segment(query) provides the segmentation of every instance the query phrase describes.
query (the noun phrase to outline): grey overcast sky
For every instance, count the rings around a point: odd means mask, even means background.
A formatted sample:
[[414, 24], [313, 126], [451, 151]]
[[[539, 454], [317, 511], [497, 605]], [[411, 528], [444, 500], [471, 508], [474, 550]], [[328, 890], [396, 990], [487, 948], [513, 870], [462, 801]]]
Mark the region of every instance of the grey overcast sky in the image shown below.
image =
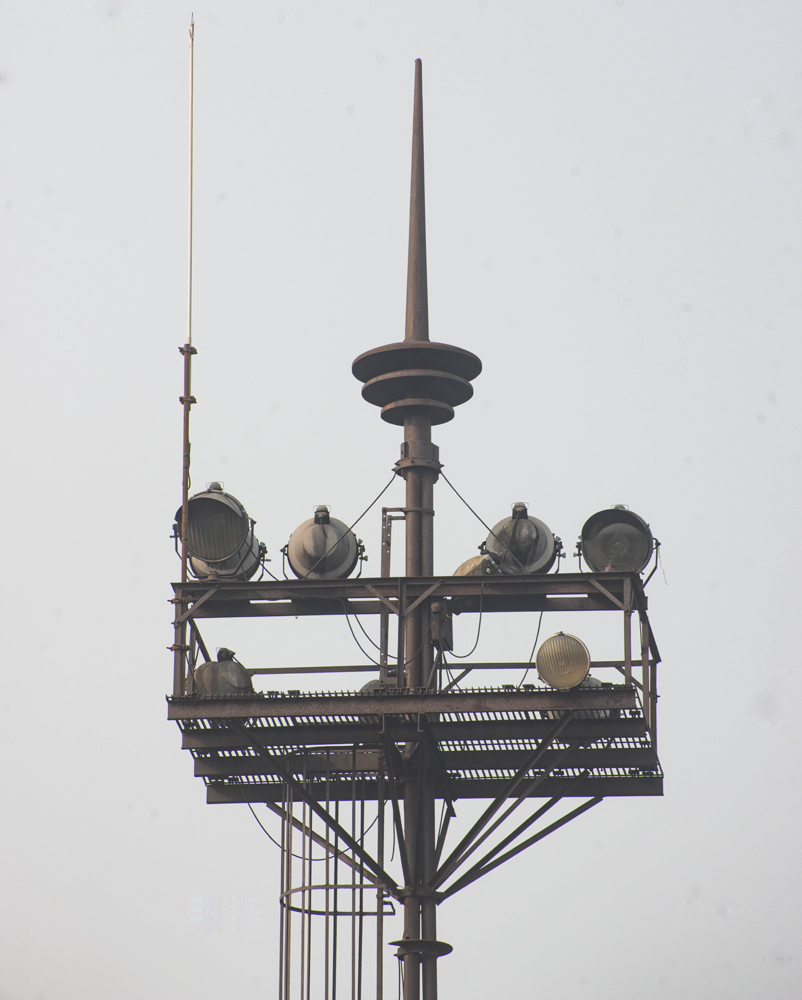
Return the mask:
[[[440, 964], [443, 997], [796, 999], [801, 996], [799, 632], [801, 67], [802, 7], [791, 0], [510, 0], [399, 2], [196, 0], [196, 230], [194, 486], [219, 478], [247, 505], [273, 557], [316, 503], [351, 521], [387, 481], [401, 438], [361, 397], [349, 363], [362, 351], [403, 337], [413, 60], [424, 59], [431, 336], [475, 351], [485, 363], [472, 400], [435, 434], [449, 478], [491, 524], [520, 498], [572, 547], [590, 513], [620, 501], [645, 516], [663, 544], [663, 567], [649, 585], [652, 623], [662, 652], [660, 712], [664, 799], [611, 799], [440, 909], [440, 933], [456, 950]], [[180, 345], [186, 336], [188, 5], [169, 0], [6, 0], [0, 19], [2, 215], [0, 334], [5, 477], [4, 680], [0, 706], [3, 812], [0, 828], [0, 1000], [139, 1000], [149, 997], [275, 996], [278, 856], [245, 807], [209, 807], [163, 702], [171, 682], [169, 582], [179, 573], [169, 534], [180, 495]], [[289, 619], [271, 629], [215, 623], [207, 642], [234, 647], [247, 666], [355, 661], [345, 622], [311, 626]], [[445, 574], [474, 552], [486, 533], [444, 485], [437, 486], [436, 568]], [[489, 624], [477, 654], [488, 660], [526, 659], [534, 637], [532, 618]], [[615, 655], [602, 624], [580, 624], [595, 657]], [[378, 513], [359, 526], [378, 572]], [[457, 648], [470, 648], [474, 619], [458, 623]], [[543, 637], [569, 625], [547, 615]]]

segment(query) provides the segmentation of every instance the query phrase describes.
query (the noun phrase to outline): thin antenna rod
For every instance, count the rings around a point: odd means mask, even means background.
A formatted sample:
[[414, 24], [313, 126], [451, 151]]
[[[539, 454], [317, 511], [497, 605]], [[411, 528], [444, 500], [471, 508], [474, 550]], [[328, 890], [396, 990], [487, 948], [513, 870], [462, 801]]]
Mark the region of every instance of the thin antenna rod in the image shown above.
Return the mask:
[[415, 80], [412, 156], [408, 264], [405, 339], [429, 341], [425, 207], [423, 120], [422, 63], [419, 58], [415, 62]]
[[[189, 553], [188, 547], [189, 521], [188, 505], [190, 481], [190, 417], [191, 405], [197, 401], [191, 394], [191, 358], [197, 351], [192, 345], [192, 264], [193, 230], [194, 88], [194, 13], [189, 26], [190, 48], [189, 174], [188, 270], [187, 342], [179, 348], [184, 360], [184, 391], [180, 399], [183, 408], [182, 473], [181, 540], [181, 583], [187, 584]], [[174, 695], [180, 696], [186, 693], [187, 677], [186, 662], [186, 620], [177, 626], [174, 644]], [[188, 610], [188, 603], [182, 592], [182, 601], [176, 606], [179, 618]]]
[[187, 317], [187, 342], [191, 347], [192, 341], [192, 290], [193, 268], [193, 205], [194, 183], [194, 23], [194, 14], [193, 12], [189, 29], [190, 45], [189, 114], [189, 176], [188, 195], [189, 199], [188, 212], [188, 294]]

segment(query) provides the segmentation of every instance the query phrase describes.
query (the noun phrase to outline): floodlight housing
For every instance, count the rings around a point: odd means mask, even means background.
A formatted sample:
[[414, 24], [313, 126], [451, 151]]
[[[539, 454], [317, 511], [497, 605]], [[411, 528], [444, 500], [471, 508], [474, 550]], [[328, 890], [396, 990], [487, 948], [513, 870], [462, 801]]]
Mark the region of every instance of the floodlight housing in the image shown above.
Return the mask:
[[485, 550], [497, 564], [499, 572], [505, 575], [520, 575], [549, 572], [557, 556], [557, 547], [555, 536], [544, 522], [529, 515], [525, 503], [514, 503], [512, 515], [496, 524], [486, 540]]
[[499, 573], [498, 565], [492, 557], [485, 553], [479, 555], [473, 556], [463, 562], [454, 572], [453, 576], [476, 576], [493, 575]]
[[250, 674], [239, 661], [235, 652], [223, 646], [218, 650], [216, 662], [202, 663], [195, 671], [195, 690], [206, 698], [223, 698], [238, 694], [253, 694], [253, 684]]
[[327, 579], [340, 579], [348, 577], [354, 569], [360, 556], [364, 550], [362, 544], [344, 522], [330, 517], [328, 508], [322, 505], [317, 507], [314, 517], [302, 523], [292, 534], [286, 548], [287, 558], [293, 573], [300, 579], [320, 580]]
[[254, 689], [250, 674], [238, 661], [233, 659], [221, 661], [204, 662], [194, 671], [194, 679], [196, 690], [201, 696], [210, 697], [220, 697], [252, 693]]
[[[253, 528], [255, 521], [249, 517], [245, 508], [236, 498], [224, 491], [219, 483], [211, 482], [205, 491], [197, 494], [188, 500], [188, 545], [190, 569], [198, 579], [228, 579], [249, 580], [262, 563], [266, 550], [255, 536]], [[177, 536], [182, 535], [182, 508], [175, 515]]]
[[589, 568], [594, 572], [641, 572], [649, 562], [654, 546], [654, 540], [648, 524], [639, 515], [619, 505], [596, 513], [585, 522], [580, 537], [580, 550]]
[[584, 643], [574, 636], [560, 632], [544, 641], [538, 649], [535, 662], [538, 675], [547, 685], [560, 690], [566, 690], [579, 686], [586, 678], [590, 665], [590, 654]]

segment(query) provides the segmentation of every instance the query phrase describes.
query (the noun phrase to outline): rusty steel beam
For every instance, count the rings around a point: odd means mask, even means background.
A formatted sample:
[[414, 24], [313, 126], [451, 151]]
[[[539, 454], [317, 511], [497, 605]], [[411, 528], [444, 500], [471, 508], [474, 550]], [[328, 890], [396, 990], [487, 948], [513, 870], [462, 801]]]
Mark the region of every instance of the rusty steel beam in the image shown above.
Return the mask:
[[[346, 608], [338, 598], [262, 602], [209, 600], [193, 617], [198, 619], [217, 618], [278, 617], [339, 616], [346, 614], [370, 615], [382, 613], [384, 605], [379, 600], [365, 601], [350, 600]], [[610, 604], [601, 597], [552, 597], [540, 595], [491, 595], [483, 599], [482, 613], [533, 612], [604, 611], [612, 610]], [[451, 608], [454, 614], [479, 612], [479, 598], [463, 598], [464, 606]]]
[[[227, 580], [216, 582], [215, 602], [229, 601], [330, 600], [365, 599], [369, 594], [384, 596], [396, 609], [400, 581], [405, 583], [408, 603], [413, 601], [429, 592], [439, 598], [483, 597], [539, 594], [549, 596], [602, 594], [608, 607], [617, 607], [612, 599], [622, 601], [625, 581], [629, 579], [640, 610], [645, 613], [647, 602], [637, 575], [612, 573], [591, 574], [579, 573], [560, 573], [513, 576], [465, 577], [446, 576], [442, 577], [422, 576], [363, 578], [340, 580], [300, 580], [251, 582]], [[197, 601], [209, 591], [209, 583], [191, 581], [185, 584], [173, 583], [177, 595], [190, 602]], [[608, 599], [600, 590], [599, 586], [610, 595]]]
[[287, 813], [286, 809], [270, 801], [265, 801], [265, 805], [285, 822], [289, 820], [294, 828], [309, 838], [317, 844], [331, 856], [338, 858], [340, 862], [353, 870], [361, 877], [377, 886], [383, 886], [379, 878], [366, 867], [361, 866], [348, 856], [346, 852], [332, 844], [326, 839], [306, 825], [294, 815]]
[[381, 768], [381, 753], [377, 750], [341, 751], [312, 754], [277, 755], [275, 765], [265, 756], [257, 755], [216, 757], [196, 757], [194, 771], [196, 777], [222, 778], [239, 776], [276, 775], [285, 773], [323, 776], [333, 774], [350, 774], [356, 772], [377, 773]]
[[[314, 723], [255, 728], [263, 745], [275, 747], [294, 747], [327, 745], [380, 744], [383, 735], [379, 724], [348, 724]], [[553, 723], [546, 720], [508, 719], [478, 719], [469, 721], [428, 721], [434, 738], [442, 743], [452, 741], [537, 740], [546, 735]], [[641, 718], [574, 720], [571, 730], [572, 739], [593, 741], [618, 737], [643, 739], [646, 735], [645, 721]], [[192, 750], [233, 749], [246, 748], [251, 744], [238, 730], [220, 725], [210, 728], [183, 728], [182, 733], [182, 748]], [[395, 743], [421, 742], [425, 737], [414, 722], [401, 722], [387, 719], [385, 723], [385, 735]]]
[[[371, 672], [378, 673], [380, 667], [374, 664], [350, 664], [346, 665], [330, 665], [290, 666], [245, 668], [250, 675], [281, 675], [288, 676], [298, 674]], [[465, 672], [476, 670], [532, 670], [533, 666], [532, 662], [509, 661], [505, 662], [480, 662], [465, 664]], [[611, 660], [609, 661], [591, 661], [590, 671], [609, 668], [622, 671], [624, 660]], [[201, 646], [203, 654], [208, 660], [210, 658], [205, 646]]]
[[548, 748], [571, 722], [570, 714], [566, 713], [555, 721], [543, 741], [531, 751], [526, 751], [524, 758], [514, 774], [506, 781], [490, 804], [447, 858], [432, 876], [431, 886], [437, 887], [459, 864], [462, 858], [505, 802], [519, 787], [535, 764], [539, 765]]
[[[297, 754], [290, 756], [276, 756], [283, 769], [295, 774], [320, 775], [357, 772], [376, 773], [382, 768], [378, 751], [354, 751], [341, 751], [325, 753]], [[455, 780], [453, 772], [471, 770], [518, 770], [529, 751], [500, 749], [451, 751], [438, 747], [439, 762], [451, 781]], [[612, 749], [604, 747], [597, 749], [589, 748], [575, 749], [566, 763], [572, 768], [633, 768], [644, 769], [657, 766], [658, 762], [655, 752], [648, 748], [622, 748]], [[229, 777], [279, 774], [279, 769], [260, 756], [245, 755], [241, 756], [199, 756], [194, 759], [194, 776], [221, 780]], [[547, 770], [555, 766], [562, 751], [547, 751], [538, 766]]]
[[[297, 798], [306, 802], [312, 810], [335, 835], [349, 847], [353, 855], [361, 861], [377, 875], [388, 892], [397, 898], [399, 888], [393, 879], [330, 813], [320, 805], [320, 799], [310, 792], [311, 785], [304, 781], [299, 781], [277, 762], [278, 772], [284, 783], [292, 788]], [[265, 747], [261, 745], [253, 730], [247, 730], [239, 722], [243, 733], [251, 739], [251, 746], [256, 753], [272, 759]], [[326, 785], [334, 783], [326, 781]], [[330, 797], [326, 796], [325, 801]]]
[[369, 716], [411, 716], [432, 713], [457, 713], [542, 712], [634, 709], [638, 706], [633, 688], [618, 687], [609, 689], [577, 688], [569, 691], [549, 690], [485, 690], [451, 691], [446, 693], [414, 691], [376, 695], [347, 694], [342, 696], [315, 694], [272, 697], [239, 696], [227, 698], [168, 697], [168, 719], [173, 720], [210, 719], [295, 718], [307, 719], [326, 718], [349, 718]]
[[601, 802], [603, 798], [602, 794], [581, 805], [512, 849], [505, 854], [490, 861], [482, 868], [471, 872], [470, 878], [466, 877], [457, 881], [439, 895], [438, 901], [443, 900], [512, 858], [526, 849]]
[[[590, 776], [565, 795], [566, 798], [652, 796], [663, 796], [663, 779], [661, 775], [633, 775], [616, 777], [596, 777]], [[207, 783], [207, 804], [239, 803], [281, 802], [285, 789], [279, 780], [274, 783]], [[455, 780], [458, 799], [491, 799], [496, 797], [505, 784], [504, 779], [461, 779]], [[334, 801], [351, 801], [353, 791], [351, 780], [308, 782], [305, 787], [310, 796], [319, 802]], [[529, 798], [548, 798], [560, 795], [565, 786], [565, 777], [546, 778], [532, 793]], [[364, 779], [364, 801], [377, 801], [377, 782]]]

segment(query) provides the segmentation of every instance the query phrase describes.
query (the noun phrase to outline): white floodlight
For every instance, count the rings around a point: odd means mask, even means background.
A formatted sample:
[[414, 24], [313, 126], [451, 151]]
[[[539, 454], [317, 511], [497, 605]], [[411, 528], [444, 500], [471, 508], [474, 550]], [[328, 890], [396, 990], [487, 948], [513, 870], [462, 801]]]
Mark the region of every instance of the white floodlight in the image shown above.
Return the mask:
[[560, 632], [541, 643], [535, 661], [538, 674], [545, 683], [554, 688], [565, 690], [579, 686], [587, 676], [590, 665], [590, 654], [584, 643], [574, 636]]
[[482, 554], [473, 556], [463, 562], [454, 572], [453, 576], [480, 576], [498, 574], [499, 571], [497, 563], [487, 554]]
[[531, 574], [548, 572], [557, 557], [557, 543], [554, 535], [544, 522], [528, 514], [526, 504], [514, 503], [512, 515], [496, 524], [486, 540], [485, 549], [497, 564], [499, 572], [506, 575]]
[[294, 574], [301, 579], [317, 580], [346, 578], [350, 575], [364, 551], [364, 546], [344, 522], [330, 517], [328, 508], [322, 505], [317, 507], [314, 517], [302, 523], [293, 533], [286, 547], [287, 558]]
[[[205, 491], [190, 498], [188, 502], [188, 546], [191, 572], [199, 579], [221, 578], [244, 580], [250, 579], [262, 563], [266, 550], [254, 535], [254, 520], [250, 519], [243, 505], [233, 496], [224, 492], [220, 483], [211, 482]], [[176, 534], [180, 539], [182, 530], [182, 508], [176, 514]]]
[[648, 524], [639, 515], [618, 504], [610, 509], [597, 512], [584, 523], [580, 538], [580, 551], [592, 572], [641, 572], [649, 562], [654, 546], [654, 540]]

